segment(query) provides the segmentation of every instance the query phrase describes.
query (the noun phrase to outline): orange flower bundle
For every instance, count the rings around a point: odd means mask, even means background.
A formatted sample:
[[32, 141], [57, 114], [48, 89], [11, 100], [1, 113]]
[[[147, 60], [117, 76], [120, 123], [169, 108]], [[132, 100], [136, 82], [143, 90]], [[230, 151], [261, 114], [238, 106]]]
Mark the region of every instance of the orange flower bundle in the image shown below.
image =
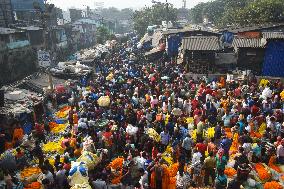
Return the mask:
[[231, 128], [224, 128], [225, 132], [231, 132]]
[[56, 127], [58, 125], [54, 122], [49, 122], [49, 126], [51, 130], [52, 129]]
[[232, 138], [233, 136], [232, 132], [230, 131], [225, 131], [226, 135], [228, 138]]
[[63, 112], [68, 111], [72, 108], [69, 106], [65, 106], [61, 108], [60, 111]]
[[108, 167], [117, 171], [118, 171], [118, 174], [114, 175], [114, 177], [111, 181], [112, 184], [119, 184], [121, 182], [122, 174], [122, 168], [124, 160], [123, 158], [119, 157], [115, 159], [108, 165]]
[[40, 189], [41, 187], [41, 183], [39, 182], [32, 182], [31, 184], [27, 185], [28, 186], [23, 189]]
[[123, 158], [119, 157], [115, 159], [108, 165], [108, 167], [116, 170], [116, 169], [121, 168], [122, 168], [124, 160]]
[[177, 163], [175, 163], [168, 168], [170, 177], [175, 177], [177, 175], [179, 164]]
[[281, 173], [282, 172], [280, 168], [280, 167], [275, 164], [276, 160], [276, 156], [272, 156], [269, 161], [268, 166], [272, 169], [279, 173]]
[[111, 182], [112, 184], [116, 184], [115, 185], [120, 183], [121, 181], [122, 175], [122, 171], [120, 175], [121, 176], [118, 176], [112, 179]]
[[263, 164], [259, 163], [256, 163], [255, 165], [255, 169], [259, 177], [262, 181], [268, 181], [266, 180], [270, 179], [271, 175], [266, 169]]
[[231, 178], [237, 174], [237, 171], [233, 168], [229, 167], [224, 170], [224, 174]]
[[20, 175], [22, 179], [27, 178], [28, 178], [34, 175], [39, 174], [41, 173], [41, 169], [37, 167], [29, 167], [31, 168], [27, 168], [23, 170], [20, 174]]
[[250, 135], [252, 137], [261, 138], [262, 136], [263, 135], [258, 132], [251, 132]]
[[266, 182], [264, 185], [264, 189], [283, 189], [283, 186], [279, 184], [279, 183], [275, 181], [270, 181], [272, 182]]

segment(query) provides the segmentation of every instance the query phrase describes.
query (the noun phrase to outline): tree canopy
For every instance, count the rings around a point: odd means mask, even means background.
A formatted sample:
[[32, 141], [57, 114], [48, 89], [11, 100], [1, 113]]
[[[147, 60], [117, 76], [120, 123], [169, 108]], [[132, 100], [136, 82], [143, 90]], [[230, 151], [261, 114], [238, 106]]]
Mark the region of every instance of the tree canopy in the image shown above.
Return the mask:
[[216, 25], [220, 26], [235, 25], [239, 25], [256, 24], [268, 22], [280, 22], [284, 21], [284, 4], [283, 0], [217, 0], [205, 3], [200, 3], [190, 10], [190, 17], [193, 23], [201, 23], [206, 16], [210, 21]]
[[177, 9], [173, 7], [173, 5], [172, 4], [168, 4], [168, 10], [167, 12], [167, 7], [165, 3], [158, 3], [156, 4], [155, 4], [150, 7], [146, 7], [140, 10], [135, 11], [133, 15], [133, 20], [134, 28], [138, 33], [140, 35], [144, 35], [146, 32], [148, 26], [155, 25], [161, 25], [162, 21], [166, 21], [167, 19], [173, 23], [175, 23], [177, 19]]

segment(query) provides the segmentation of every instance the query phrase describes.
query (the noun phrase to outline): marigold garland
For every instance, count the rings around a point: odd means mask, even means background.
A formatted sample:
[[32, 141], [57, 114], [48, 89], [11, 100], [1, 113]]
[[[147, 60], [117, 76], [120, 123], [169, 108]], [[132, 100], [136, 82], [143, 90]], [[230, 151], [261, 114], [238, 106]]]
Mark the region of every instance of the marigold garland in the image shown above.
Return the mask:
[[279, 183], [275, 181], [270, 181], [272, 182], [266, 182], [264, 185], [264, 189], [283, 189], [283, 186], [279, 184]]
[[263, 181], [268, 181], [266, 180], [270, 179], [271, 175], [265, 168], [263, 164], [259, 163], [256, 163], [255, 165], [255, 169], [258, 175], [262, 182]]
[[30, 177], [34, 175], [40, 174], [41, 173], [41, 169], [37, 167], [29, 167], [27, 168], [26, 168], [22, 171], [21, 171], [20, 175], [22, 179], [25, 179]]
[[23, 189], [41, 189], [41, 183], [39, 182], [31, 182], [33, 183], [26, 185], [28, 186]]
[[122, 168], [124, 160], [122, 157], [117, 157], [119, 158], [115, 158], [108, 166], [109, 167], [116, 170], [116, 169], [121, 168]]
[[119, 157], [115, 159], [108, 165], [108, 167], [117, 171], [118, 169], [119, 171], [118, 175], [115, 176], [111, 181], [112, 184], [119, 184], [121, 182], [122, 174], [122, 168], [124, 160], [124, 158]]
[[237, 174], [237, 171], [233, 168], [229, 167], [224, 170], [224, 174], [231, 178]]
[[276, 156], [272, 156], [269, 160], [268, 166], [272, 169], [279, 173], [281, 173], [282, 172], [280, 168], [280, 167], [275, 164], [276, 160]]

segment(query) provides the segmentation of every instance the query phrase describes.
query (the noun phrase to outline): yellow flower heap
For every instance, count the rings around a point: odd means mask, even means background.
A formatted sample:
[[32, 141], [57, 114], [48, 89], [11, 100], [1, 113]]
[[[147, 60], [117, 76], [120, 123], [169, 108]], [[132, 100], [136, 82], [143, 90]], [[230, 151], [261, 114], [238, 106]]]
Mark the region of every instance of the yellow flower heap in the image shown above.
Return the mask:
[[61, 143], [63, 139], [62, 137], [58, 142], [48, 142], [48, 143], [43, 145], [43, 151], [46, 153], [52, 153], [56, 152], [57, 153], [62, 154], [64, 153], [64, 149], [61, 147]]
[[151, 128], [149, 129], [148, 129], [147, 133], [149, 137], [156, 141], [156, 142], [160, 142], [161, 140], [161, 138], [159, 134], [152, 128]]
[[208, 128], [207, 133], [207, 137], [210, 138], [214, 138], [215, 132], [215, 127], [210, 127], [212, 128]]
[[162, 158], [170, 165], [174, 164], [173, 163], [172, 153], [172, 149], [169, 145], [166, 150], [162, 155]]
[[68, 116], [69, 110], [72, 108], [70, 106], [66, 106], [62, 108], [57, 112], [55, 114], [57, 118], [66, 118]]
[[197, 130], [196, 129], [192, 131], [191, 136], [195, 143], [197, 139]]

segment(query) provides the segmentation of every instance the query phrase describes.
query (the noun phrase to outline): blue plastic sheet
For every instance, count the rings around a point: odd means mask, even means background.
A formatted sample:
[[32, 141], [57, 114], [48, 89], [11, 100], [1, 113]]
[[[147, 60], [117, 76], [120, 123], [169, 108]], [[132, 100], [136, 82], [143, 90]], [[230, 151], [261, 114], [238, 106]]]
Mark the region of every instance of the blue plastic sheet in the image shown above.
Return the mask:
[[178, 54], [178, 50], [181, 44], [183, 36], [183, 34], [178, 34], [173, 36], [172, 36], [168, 38], [168, 54], [169, 56], [173, 56]]
[[58, 119], [54, 121], [58, 124], [63, 124], [67, 121], [64, 119]]
[[25, 123], [22, 128], [23, 128], [24, 132], [24, 134], [28, 134], [27, 135], [31, 134], [32, 130], [32, 123]]
[[266, 49], [264, 61], [262, 71], [262, 75], [265, 76], [280, 77], [284, 77], [284, 42], [282, 41], [272, 41], [270, 42], [269, 42]]

